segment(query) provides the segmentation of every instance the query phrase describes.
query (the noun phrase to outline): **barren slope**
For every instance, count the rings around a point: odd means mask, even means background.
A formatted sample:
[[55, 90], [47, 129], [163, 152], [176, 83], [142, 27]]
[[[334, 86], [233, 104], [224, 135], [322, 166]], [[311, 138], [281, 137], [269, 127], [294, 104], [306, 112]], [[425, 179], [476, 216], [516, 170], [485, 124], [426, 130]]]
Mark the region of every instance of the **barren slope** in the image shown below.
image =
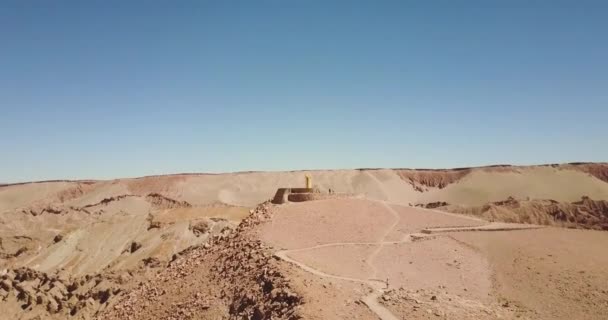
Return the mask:
[[[494, 319], [597, 319], [606, 315], [606, 306], [590, 308], [606, 302], [606, 294], [600, 286], [608, 280], [608, 275], [604, 270], [605, 260], [598, 250], [608, 244], [608, 237], [605, 233], [559, 229], [539, 229], [515, 231], [457, 231], [479, 228], [490, 230], [505, 230], [505, 226], [497, 226], [479, 221], [428, 210], [389, 205], [382, 202], [357, 199], [338, 199], [276, 206], [265, 204], [241, 225], [235, 234], [217, 240], [214, 246], [194, 249], [183, 254], [168, 268], [106, 309], [103, 318], [118, 319], [128, 314], [135, 319], [194, 318], [309, 319], [428, 319], [432, 318], [467, 319], [473, 318]], [[586, 250], [586, 241], [594, 242], [593, 248]], [[565, 291], [566, 287], [575, 289], [575, 296]], [[438, 231], [427, 234], [419, 232], [428, 229]], [[526, 226], [510, 225], [506, 230]]]
[[514, 166], [503, 166], [440, 170], [384, 169], [299, 171], [281, 172], [253, 172], [218, 174], [185, 174], [102, 181], [74, 182], [47, 182], [0, 186], [0, 212], [16, 209], [36, 203], [64, 203], [69, 205], [80, 206], [98, 202], [105, 198], [128, 194], [144, 196], [150, 193], [157, 193], [179, 201], [186, 201], [194, 205], [221, 203], [251, 207], [270, 198], [278, 187], [303, 186], [305, 174], [310, 174], [316, 187], [325, 190], [331, 188], [338, 192], [361, 194], [369, 198], [401, 204], [411, 204], [441, 201], [456, 205], [480, 205], [513, 197], [517, 199], [547, 199], [570, 202], [579, 200], [583, 195], [595, 200], [608, 200], [608, 163], [574, 164], [518, 167]]
[[[448, 296], [457, 317], [476, 316], [479, 312], [528, 314], [524, 307], [504, 310], [495, 307], [498, 300], [482, 300], [496, 288], [483, 281], [495, 278], [482, 249], [469, 250], [473, 244], [463, 246], [460, 239], [445, 238], [413, 245], [411, 235], [426, 228], [478, 226], [487, 222], [467, 218], [462, 215], [475, 216], [488, 220], [600, 229], [608, 227], [608, 164], [567, 164], [524, 167], [503, 166], [446, 170], [375, 169], [286, 172], [253, 172], [214, 175], [187, 174], [106, 181], [57, 181], [0, 186], [0, 281], [10, 281], [0, 288], [0, 305], [11, 312], [0, 316], [11, 318], [51, 315], [59, 320], [71, 312], [86, 317], [103, 311], [112, 299], [133, 286], [134, 281], [164, 268], [179, 252], [212, 240], [214, 235], [227, 235], [256, 204], [271, 198], [277, 187], [302, 186], [305, 174], [310, 174], [317, 188], [359, 195], [364, 199], [326, 200], [274, 208], [275, 217], [248, 231], [245, 242], [251, 240], [260, 245], [259, 252], [282, 255], [283, 263], [258, 260], [256, 265], [274, 265], [300, 295], [313, 297], [301, 311], [306, 317], [333, 318], [356, 317], [373, 319], [386, 308], [373, 304], [369, 280], [377, 286], [387, 279], [392, 286], [419, 287], [417, 295], [438, 294], [436, 287], [447, 281], [454, 288], [461, 288], [469, 277], [460, 270], [473, 270], [483, 278], [465, 294], [451, 292]], [[219, 292], [219, 314], [232, 314], [229, 305], [246, 301], [246, 297], [230, 297]], [[459, 216], [407, 206], [420, 205], [463, 214]], [[182, 259], [190, 266], [208, 253], [196, 251], [199, 256]], [[411, 296], [412, 292], [394, 291], [395, 299]], [[331, 301], [346, 308], [330, 308], [322, 301]], [[307, 266], [329, 277], [320, 277], [301, 266]], [[429, 273], [419, 281], [407, 275]], [[244, 261], [237, 251], [232, 253], [237, 261]], [[327, 313], [316, 312], [317, 302]], [[408, 260], [412, 256], [421, 256], [417, 262]], [[400, 303], [393, 312], [402, 312]], [[216, 281], [200, 278], [206, 284]], [[528, 254], [522, 248], [516, 254]], [[225, 291], [233, 285], [225, 282]], [[443, 269], [443, 263], [454, 269]], [[253, 304], [245, 310], [253, 312]], [[294, 269], [295, 262], [303, 264]]]

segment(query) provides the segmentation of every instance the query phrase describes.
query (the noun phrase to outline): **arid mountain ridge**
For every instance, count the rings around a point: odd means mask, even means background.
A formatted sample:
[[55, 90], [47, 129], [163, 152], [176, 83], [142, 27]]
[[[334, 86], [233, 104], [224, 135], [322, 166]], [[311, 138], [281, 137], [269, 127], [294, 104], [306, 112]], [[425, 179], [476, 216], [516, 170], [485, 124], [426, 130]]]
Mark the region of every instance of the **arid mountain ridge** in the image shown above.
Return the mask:
[[[543, 318], [556, 318], [545, 309], [547, 296], [532, 304], [518, 298], [522, 293], [505, 287], [489, 288], [492, 272], [527, 277], [531, 268], [547, 268], [551, 276], [561, 276], [583, 293], [596, 283], [575, 269], [564, 270], [530, 259], [517, 270], [491, 270], [469, 245], [478, 246], [492, 260], [493, 246], [505, 246], [516, 256], [528, 256], [521, 248], [530, 241], [513, 242], [510, 236], [520, 234], [533, 238], [538, 233], [549, 247], [530, 255], [555, 257], [569, 262], [572, 249], [595, 242], [592, 250], [583, 251], [580, 259], [594, 259], [603, 266], [602, 256], [597, 255], [608, 235], [605, 231], [569, 230], [564, 228], [608, 230], [608, 163], [575, 163], [537, 166], [496, 166], [448, 169], [376, 169], [230, 173], [226, 174], [180, 174], [109, 180], [49, 181], [13, 184], [0, 187], [0, 307], [6, 310], [0, 319], [62, 319], [72, 314], [76, 319], [119, 318], [135, 313], [142, 319], [214, 317], [264, 319], [352, 318], [373, 319], [384, 311], [414, 319], [425, 319], [426, 313], [452, 315], [457, 319], [486, 316], [508, 318], [516, 314], [529, 319], [540, 318], [533, 312], [542, 312]], [[347, 197], [275, 206], [267, 202], [279, 187], [303, 187], [305, 174], [312, 177], [314, 186], [324, 192], [330, 189]], [[503, 222], [520, 223], [531, 231], [485, 236], [430, 236], [419, 243], [417, 233], [426, 228], [487, 225], [502, 228]], [[476, 289], [457, 279], [462, 262], [484, 273]], [[560, 285], [553, 289], [561, 306], [557, 319], [576, 313], [580, 304], [560, 294]], [[381, 291], [383, 308], [368, 290], [378, 285], [375, 277], [387, 275], [397, 291]], [[285, 257], [315, 268], [319, 278], [285, 261]], [[598, 290], [589, 302], [603, 301], [605, 294]], [[330, 281], [328, 274], [343, 274], [342, 282]], [[403, 292], [400, 288], [419, 286], [420, 292]], [[557, 226], [539, 232], [536, 225]], [[497, 294], [498, 300], [485, 301], [488, 294]], [[422, 253], [434, 247], [435, 258]], [[407, 305], [421, 300], [422, 309]], [[531, 281], [519, 278], [512, 280], [525, 285]], [[555, 239], [569, 239], [565, 248]], [[405, 270], [411, 274], [403, 278], [398, 271]], [[605, 274], [591, 268], [598, 278]], [[436, 290], [447, 283], [449, 290]], [[358, 285], [347, 279], [362, 279]], [[510, 280], [493, 285], [507, 286]], [[425, 278], [425, 282], [407, 282]], [[217, 280], [228, 277], [237, 281]], [[605, 309], [596, 309], [595, 316]], [[536, 282], [527, 292], [535, 290]]]
[[[326, 171], [355, 170], [363, 171], [382, 170], [419, 171], [417, 172], [467, 172], [462, 176], [471, 171], [477, 169], [506, 168], [544, 167], [560, 167], [564, 168], [571, 167], [577, 167], [581, 170], [589, 173], [604, 181], [608, 182], [608, 162], [570, 162], [568, 163], [560, 163], [529, 165], [520, 165], [500, 164], [481, 166], [465, 167], [443, 168], [368, 168], [342, 169], [310, 169], [276, 171], [260, 171], [254, 170], [219, 173], [191, 172], [174, 173], [157, 175], [148, 175], [139, 177], [125, 178], [121, 179], [141, 179], [172, 176], [182, 176], [186, 175], [190, 176], [211, 175], [238, 174], [254, 173], [277, 172], [303, 172]], [[0, 182], [0, 187], [37, 183], [63, 182], [92, 183], [111, 180], [120, 180], [121, 178], [116, 179], [64, 179], [38, 180], [12, 183], [8, 182]]]

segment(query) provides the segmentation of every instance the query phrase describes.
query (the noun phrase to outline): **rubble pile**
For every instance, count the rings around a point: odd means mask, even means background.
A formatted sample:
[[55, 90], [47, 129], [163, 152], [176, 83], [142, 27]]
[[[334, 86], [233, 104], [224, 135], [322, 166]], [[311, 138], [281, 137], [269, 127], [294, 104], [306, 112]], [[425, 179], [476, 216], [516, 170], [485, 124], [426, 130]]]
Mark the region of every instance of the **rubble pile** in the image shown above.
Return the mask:
[[296, 308], [304, 302], [290, 287], [289, 282], [279, 270], [278, 265], [279, 261], [274, 259], [271, 251], [251, 235], [251, 228], [270, 218], [269, 210], [270, 205], [267, 201], [250, 212], [250, 216], [241, 223], [234, 233], [229, 230], [213, 237], [210, 243], [188, 249], [175, 256], [167, 268], [158, 273], [153, 281], [143, 283], [104, 313], [102, 319], [147, 319], [152, 318], [175, 319], [219, 318], [242, 319], [299, 319]]
[[129, 275], [89, 275], [73, 279], [67, 278], [59, 274], [49, 274], [27, 268], [21, 268], [0, 271], [0, 301], [18, 304], [23, 311], [31, 311], [35, 309], [44, 310], [49, 314], [54, 315], [73, 316], [79, 314], [81, 310], [87, 309], [86, 316], [90, 315], [103, 308], [108, 300], [122, 291], [120, 284], [124, 284]]
[[427, 319], [454, 319], [458, 320], [473, 319], [511, 319], [521, 317], [526, 311], [515, 303], [504, 300], [500, 303], [496, 302], [488, 303], [482, 303], [478, 301], [469, 299], [461, 295], [451, 294], [446, 291], [444, 286], [440, 286], [435, 289], [422, 289], [410, 290], [403, 288], [393, 289], [386, 292], [380, 297], [379, 301], [393, 313], [404, 318]]
[[178, 201], [162, 195], [158, 193], [150, 193], [144, 198], [150, 203], [151, 203], [154, 208], [159, 209], [167, 209], [187, 207], [192, 207], [192, 205], [185, 201]]
[[277, 267], [278, 261], [274, 259], [270, 250], [264, 246], [260, 240], [252, 239], [248, 231], [261, 223], [270, 219], [272, 215], [269, 209], [271, 205], [269, 201], [261, 204], [249, 213], [251, 214], [241, 222], [234, 233], [229, 238], [221, 239], [222, 243], [212, 247], [217, 253], [217, 257], [211, 268], [211, 277], [221, 285], [220, 297], [229, 302], [229, 312], [231, 317], [237, 319], [298, 319], [297, 306], [303, 302], [300, 296], [291, 290], [288, 279], [284, 277]]

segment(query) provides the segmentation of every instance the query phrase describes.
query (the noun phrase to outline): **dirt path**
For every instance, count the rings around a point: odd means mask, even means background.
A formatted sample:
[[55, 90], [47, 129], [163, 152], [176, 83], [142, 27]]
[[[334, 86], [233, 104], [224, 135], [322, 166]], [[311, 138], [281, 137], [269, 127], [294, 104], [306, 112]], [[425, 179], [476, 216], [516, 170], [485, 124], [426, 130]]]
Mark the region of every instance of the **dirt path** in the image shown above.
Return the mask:
[[[305, 264], [290, 258], [287, 254], [294, 251], [299, 251], [316, 248], [316, 247], [300, 249], [292, 250], [285, 250], [275, 253], [276, 256], [285, 261], [293, 264], [306, 271], [318, 276], [325, 278], [348, 281], [366, 284], [372, 288], [372, 292], [361, 300], [382, 320], [398, 320], [398, 318], [380, 304], [377, 299], [380, 296], [384, 293], [383, 287], [386, 286], [386, 282], [375, 279], [360, 279], [329, 274], [309, 266]], [[357, 243], [347, 244], [348, 245], [358, 245]]]
[[[378, 243], [378, 247], [365, 259], [368, 266], [373, 270], [372, 274], [370, 278], [375, 279], [377, 278], [377, 273], [378, 273], [377, 269], [372, 262], [378, 254], [381, 251], [385, 244], [383, 243], [385, 239], [393, 230], [399, 223], [401, 219], [399, 215], [392, 207], [388, 205], [384, 202], [382, 202], [383, 206], [392, 214], [395, 220], [389, 228], [385, 232], [381, 238]], [[404, 237], [409, 240], [410, 238], [408, 234]]]
[[[381, 202], [394, 217], [394, 221], [386, 230], [382, 236], [377, 242], [341, 243], [334, 243], [293, 250], [285, 250], [277, 252], [276, 256], [299, 267], [304, 270], [321, 277], [362, 283], [368, 285], [372, 288], [372, 292], [361, 300], [368, 306], [368, 308], [382, 320], [399, 320], [394, 314], [379, 303], [378, 299], [385, 291], [388, 285], [386, 282], [376, 279], [377, 275], [377, 268], [373, 265], [373, 260], [385, 245], [393, 245], [407, 242], [411, 242], [411, 235], [405, 235], [402, 241], [384, 242], [385, 239], [400, 222], [400, 215], [386, 203]], [[374, 245], [378, 246], [365, 260], [367, 265], [374, 271], [368, 279], [359, 279], [328, 274], [324, 272], [306, 265], [289, 257], [288, 254], [292, 252], [315, 249], [333, 246], [347, 246], [350, 245]]]
[[[382, 320], [398, 320], [398, 317], [378, 302], [378, 298], [388, 289], [388, 284], [386, 280], [377, 279], [378, 275], [377, 267], [374, 264], [375, 257], [387, 246], [396, 245], [407, 243], [426, 237], [433, 238], [438, 234], [457, 231], [479, 231], [481, 230], [469, 227], [433, 228], [426, 228], [429, 234], [413, 233], [405, 234], [400, 241], [385, 241], [385, 238], [393, 232], [395, 228], [400, 223], [401, 217], [391, 206], [384, 202], [381, 202], [394, 217], [394, 221], [384, 231], [381, 237], [375, 242], [336, 242], [302, 248], [277, 251], [274, 255], [285, 261], [295, 265], [304, 270], [320, 277], [339, 280], [350, 281], [367, 285], [373, 290], [361, 300], [368, 306], [368, 308]], [[289, 257], [289, 254], [309, 250], [332, 247], [362, 246], [360, 245], [377, 246], [364, 260], [371, 270], [372, 270], [367, 278], [363, 279], [331, 274], [325, 272]], [[511, 230], [503, 224], [490, 223], [482, 230], [493, 231], [498, 231]], [[510, 226], [517, 230], [517, 225]]]
[[362, 300], [369, 308], [372, 311], [382, 320], [399, 320], [394, 314], [378, 302], [378, 298], [385, 292], [382, 290], [374, 290], [372, 293], [364, 297]]

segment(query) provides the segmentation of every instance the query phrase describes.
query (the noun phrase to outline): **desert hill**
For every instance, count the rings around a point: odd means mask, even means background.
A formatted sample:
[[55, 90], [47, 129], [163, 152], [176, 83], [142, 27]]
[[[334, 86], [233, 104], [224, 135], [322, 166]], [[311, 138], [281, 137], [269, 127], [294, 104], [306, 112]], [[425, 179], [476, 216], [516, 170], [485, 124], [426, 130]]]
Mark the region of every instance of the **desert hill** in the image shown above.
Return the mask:
[[199, 205], [218, 203], [251, 207], [269, 198], [279, 186], [302, 186], [305, 173], [312, 175], [315, 186], [323, 190], [332, 188], [340, 192], [363, 194], [367, 197], [403, 204], [412, 204], [442, 201], [458, 205], [479, 205], [512, 197], [516, 199], [547, 199], [572, 202], [580, 200], [583, 195], [596, 200], [608, 200], [608, 163], [575, 163], [571, 164], [531, 166], [496, 166], [439, 170], [427, 169], [376, 169], [230, 173], [226, 174], [182, 174], [102, 181], [47, 181], [0, 186], [0, 212], [27, 206], [32, 204], [61, 202], [69, 205], [82, 206], [100, 201], [106, 198], [129, 194], [142, 196], [151, 193], [157, 193], [173, 199]]
[[[489, 312], [494, 317], [524, 315], [532, 318], [546, 300], [531, 304], [513, 298], [522, 292], [504, 289], [507, 283], [491, 281], [501, 272], [524, 276], [524, 270], [499, 270], [488, 264], [505, 262], [491, 255], [491, 248], [498, 247], [513, 251], [514, 259], [520, 259], [525, 243], [513, 242], [519, 246], [507, 246], [508, 237], [442, 236], [454, 227], [476, 228], [503, 222], [604, 230], [608, 229], [608, 163], [576, 163], [572, 164], [532, 166], [497, 166], [440, 170], [426, 169], [377, 169], [231, 173], [227, 174], [182, 174], [111, 180], [49, 181], [0, 185], [0, 305], [5, 312], [0, 318], [12, 319], [55, 318], [121, 318], [131, 309], [141, 315], [164, 314], [168, 317], [187, 318], [181, 311], [190, 310], [191, 316], [267, 319], [270, 315], [276, 318], [374, 318], [383, 313], [416, 318], [403, 305], [418, 295], [441, 295], [425, 283], [413, 283], [420, 286], [417, 294], [398, 289], [412, 285], [397, 271], [410, 263], [401, 251], [420, 257], [422, 251], [436, 251], [436, 259], [445, 265], [448, 255], [431, 242], [413, 246], [402, 242], [423, 231], [440, 232], [439, 247], [463, 250], [462, 256], [455, 259], [484, 275], [483, 281], [465, 295], [448, 290], [444, 297], [463, 303], [425, 308], [463, 318]], [[607, 232], [551, 229], [518, 231], [527, 238], [539, 237], [553, 251], [565, 254], [554, 259], [567, 259], [567, 253], [588, 240], [603, 246]], [[325, 193], [330, 189], [350, 197], [280, 206], [261, 204], [272, 198], [278, 187], [302, 187], [307, 174], [312, 177], [314, 186]], [[331, 301], [340, 306], [347, 299], [347, 309], [329, 309], [328, 314], [314, 312], [318, 301]], [[557, 317], [574, 314], [575, 302], [555, 299], [566, 307]], [[572, 285], [587, 285], [589, 280], [572, 271], [568, 276]], [[158, 296], [160, 306], [146, 310], [143, 296]], [[382, 278], [394, 279], [390, 290], [375, 288]], [[264, 279], [281, 290], [258, 288], [256, 279]], [[339, 284], [316, 278], [320, 274], [339, 275]], [[452, 270], [434, 269], [434, 261], [419, 262], [438, 273], [451, 274]], [[218, 280], [229, 276], [238, 280], [240, 286]], [[546, 267], [550, 275], [557, 276], [564, 271]], [[503, 309], [500, 304], [517, 302], [515, 307]], [[367, 258], [387, 263], [360, 263]], [[593, 277], [605, 277], [590, 266]], [[526, 266], [536, 268], [539, 264], [530, 260]], [[348, 243], [335, 252], [331, 246]], [[391, 257], [399, 257], [397, 266], [392, 265]], [[249, 248], [245, 255], [234, 248]], [[464, 283], [454, 282], [449, 286], [462, 287]], [[162, 305], [166, 298], [176, 305]], [[383, 306], [373, 302], [382, 296]], [[165, 294], [174, 288], [173, 299]], [[162, 284], [153, 284], [155, 279], [164, 279]], [[583, 259], [594, 260], [583, 251]], [[240, 264], [250, 265], [244, 270], [238, 269]], [[237, 269], [225, 270], [226, 263]], [[412, 267], [414, 273], [426, 270]], [[199, 285], [185, 287], [185, 282]], [[433, 280], [436, 286], [447, 285]], [[195, 291], [202, 285], [206, 291]], [[507, 303], [499, 297], [510, 297]], [[249, 295], [233, 295], [242, 291]], [[427, 228], [448, 228], [440, 231]], [[264, 274], [254, 273], [267, 268]]]
[[[195, 248], [183, 253], [152, 279], [111, 304], [98, 315], [105, 319], [216, 319], [382, 319], [541, 319], [600, 318], [608, 312], [605, 300], [608, 296], [602, 285], [608, 278], [603, 266], [608, 261], [601, 253], [608, 240], [608, 233], [557, 228], [539, 229], [535, 226], [493, 223], [457, 215], [363, 199], [331, 199], [275, 206], [267, 203], [258, 206], [233, 234], [217, 239], [212, 245]], [[585, 261], [585, 266], [579, 265], [576, 261]], [[588, 248], [579, 250], [584, 242]]]

